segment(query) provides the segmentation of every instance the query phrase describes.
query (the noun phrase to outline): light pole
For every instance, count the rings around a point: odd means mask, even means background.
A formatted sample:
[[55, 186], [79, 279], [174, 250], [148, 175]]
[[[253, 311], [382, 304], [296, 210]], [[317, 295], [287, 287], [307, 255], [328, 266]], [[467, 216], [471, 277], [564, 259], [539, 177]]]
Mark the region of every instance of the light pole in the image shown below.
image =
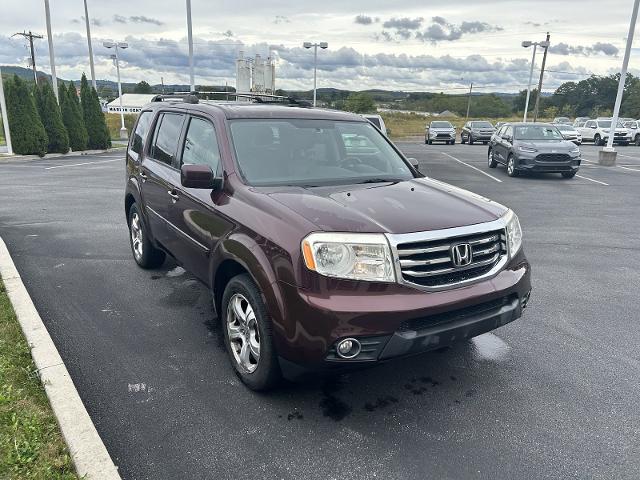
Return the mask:
[[54, 50], [52, 38], [49, 0], [44, 0], [46, 21], [48, 42], [49, 46], [50, 64], [51, 70], [52, 86], [57, 101], [59, 102], [58, 95], [57, 77], [56, 75]]
[[88, 11], [87, 0], [84, 0], [85, 17], [87, 37], [88, 47], [90, 66], [90, 70], [92, 81], [93, 87], [97, 94], [97, 86], [95, 74], [93, 54], [91, 39], [89, 16]]
[[186, 0], [187, 23], [188, 33], [189, 64], [190, 87], [190, 91], [193, 92], [195, 91], [194, 71], [193, 46], [192, 26], [191, 7], [191, 0]]
[[313, 98], [313, 106], [316, 107], [317, 97], [317, 50], [319, 46], [322, 49], [328, 49], [328, 43], [326, 42], [313, 43], [309, 42], [304, 42], [303, 47], [306, 49], [314, 48], [314, 75]]
[[531, 88], [533, 74], [535, 63], [535, 58], [537, 46], [541, 46], [545, 48], [549, 46], [549, 43], [546, 41], [540, 42], [522, 41], [522, 47], [527, 48], [533, 45], [533, 51], [530, 72], [527, 91], [524, 113], [523, 122], [527, 121], [528, 108], [530, 100]]
[[620, 107], [626, 81], [627, 71], [634, 35], [640, 0], [635, 0], [632, 12], [623, 61], [616, 98], [614, 106], [613, 116], [608, 138], [607, 145], [603, 150], [599, 152], [599, 163], [603, 165], [610, 166], [615, 165], [617, 153], [613, 147], [613, 142], [616, 128], [618, 123]]
[[117, 72], [118, 88], [120, 108], [121, 123], [120, 136], [121, 139], [128, 139], [127, 131], [125, 127], [123, 107], [122, 92], [120, 75], [119, 64], [119, 57], [118, 53], [119, 49], [124, 49], [128, 48], [128, 43], [124, 42], [116, 42], [106, 41], [102, 43], [104, 47], [109, 49], [114, 48], [115, 52], [114, 58]]
[[7, 113], [4, 92], [1, 69], [0, 71], [0, 108], [2, 111], [2, 118], [4, 130], [4, 133], [7, 145], [7, 153], [12, 156], [13, 153]]

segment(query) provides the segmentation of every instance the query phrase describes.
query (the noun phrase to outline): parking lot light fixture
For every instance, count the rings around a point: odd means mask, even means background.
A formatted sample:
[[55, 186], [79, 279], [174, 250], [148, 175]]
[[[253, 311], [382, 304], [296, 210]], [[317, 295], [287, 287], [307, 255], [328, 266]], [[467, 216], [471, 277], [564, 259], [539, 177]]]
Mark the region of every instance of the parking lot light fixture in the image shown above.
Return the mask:
[[313, 43], [309, 42], [304, 42], [302, 46], [306, 49], [314, 48], [314, 75], [313, 98], [313, 106], [316, 107], [317, 99], [317, 50], [319, 46], [322, 49], [328, 49], [328, 43], [326, 42]]
[[114, 48], [115, 53], [114, 58], [117, 74], [118, 91], [119, 95], [120, 111], [121, 121], [120, 138], [124, 140], [128, 138], [127, 130], [125, 126], [123, 108], [122, 91], [120, 74], [119, 65], [119, 56], [118, 51], [128, 48], [128, 43], [124, 42], [120, 42], [104, 41], [103, 46], [108, 49]]

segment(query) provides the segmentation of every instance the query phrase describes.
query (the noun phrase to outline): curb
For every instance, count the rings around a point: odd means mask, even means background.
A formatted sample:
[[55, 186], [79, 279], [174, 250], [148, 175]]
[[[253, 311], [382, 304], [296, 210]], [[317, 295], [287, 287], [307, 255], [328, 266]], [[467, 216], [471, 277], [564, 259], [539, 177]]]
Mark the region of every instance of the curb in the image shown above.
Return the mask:
[[32, 356], [53, 411], [56, 417], [78, 475], [89, 480], [121, 480], [119, 473], [84, 406], [69, 374], [19, 275], [4, 241], [0, 237], [0, 274], [22, 330], [30, 347]]
[[115, 151], [123, 149], [127, 147], [123, 145], [121, 146], [115, 146], [109, 149], [95, 150], [87, 150], [75, 152], [71, 151], [65, 154], [55, 153], [47, 154], [42, 157], [35, 155], [9, 155], [4, 153], [0, 153], [0, 160], [6, 159], [7, 160], [25, 160], [48, 159], [93, 155]]

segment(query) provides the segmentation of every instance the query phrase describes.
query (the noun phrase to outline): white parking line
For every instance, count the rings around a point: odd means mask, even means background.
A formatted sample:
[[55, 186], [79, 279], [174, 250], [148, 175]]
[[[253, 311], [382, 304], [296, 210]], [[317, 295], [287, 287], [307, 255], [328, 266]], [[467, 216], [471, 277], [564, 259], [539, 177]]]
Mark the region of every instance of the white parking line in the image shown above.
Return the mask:
[[606, 186], [608, 186], [610, 185], [606, 183], [598, 180], [593, 179], [579, 175], [576, 174], [576, 177], [590, 181], [596, 183]]
[[59, 165], [50, 167], [46, 167], [45, 170], [55, 169], [62, 168], [80, 166], [108, 163], [113, 162], [120, 161], [123, 159], [120, 158], [116, 159], [102, 161], [92, 162], [88, 162], [73, 164], [63, 165]]
[[[639, 172], [640, 174], [640, 165], [636, 165], [628, 166], [619, 165], [618, 167], [629, 171]], [[630, 167], [636, 167], [634, 168], [628, 168]]]
[[449, 157], [454, 160], [480, 173], [496, 181], [497, 182], [502, 183], [502, 180], [499, 179], [481, 170], [474, 166], [464, 162], [453, 156], [449, 154], [444, 152], [439, 152], [444, 155]]

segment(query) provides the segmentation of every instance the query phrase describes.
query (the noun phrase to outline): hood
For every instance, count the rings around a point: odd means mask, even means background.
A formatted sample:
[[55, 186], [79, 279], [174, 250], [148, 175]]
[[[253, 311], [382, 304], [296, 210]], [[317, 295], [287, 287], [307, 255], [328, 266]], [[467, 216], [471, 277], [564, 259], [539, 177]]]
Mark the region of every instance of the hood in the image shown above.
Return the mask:
[[447, 132], [447, 133], [455, 130], [455, 127], [430, 127], [428, 128], [430, 131], [439, 132]]
[[568, 153], [577, 147], [571, 142], [564, 140], [556, 140], [534, 141], [529, 141], [521, 140], [516, 142], [518, 146], [534, 148], [539, 152], [544, 153]]
[[507, 211], [502, 205], [461, 189], [431, 179], [415, 179], [407, 181], [392, 183], [306, 188], [298, 187], [289, 187], [265, 193], [273, 200], [285, 206], [315, 225], [322, 231], [405, 233], [443, 229], [494, 221]]

